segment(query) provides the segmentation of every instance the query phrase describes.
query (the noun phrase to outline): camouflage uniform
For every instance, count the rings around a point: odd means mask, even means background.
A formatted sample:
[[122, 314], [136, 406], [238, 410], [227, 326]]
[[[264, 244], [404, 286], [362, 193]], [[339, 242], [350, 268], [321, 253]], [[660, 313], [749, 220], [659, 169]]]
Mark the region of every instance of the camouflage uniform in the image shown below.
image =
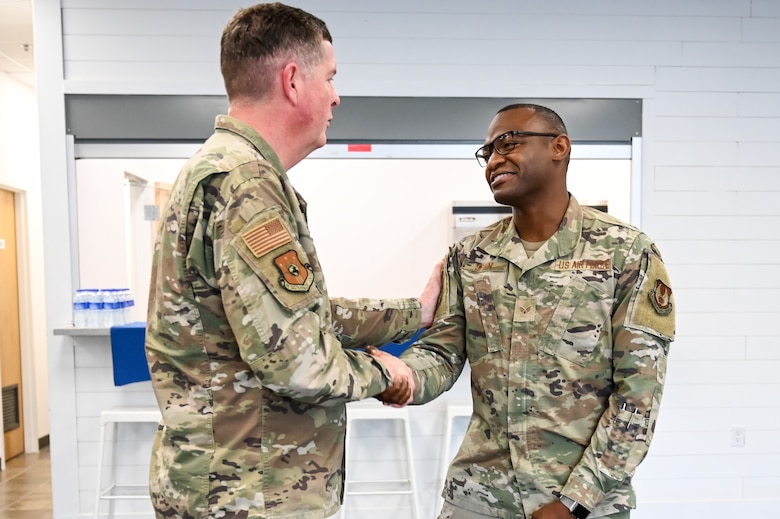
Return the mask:
[[175, 183], [163, 215], [154, 255], [146, 347], [152, 383], [164, 418], [155, 439], [150, 475], [152, 500], [158, 518], [282, 518], [317, 519], [336, 513], [341, 502], [344, 460], [345, 402], [376, 395], [388, 387], [389, 374], [366, 353], [345, 348], [403, 339], [420, 327], [420, 305], [417, 299], [386, 301], [329, 299], [305, 214], [305, 203], [291, 185], [275, 153], [255, 130], [233, 118], [218, 116], [215, 133], [184, 167]]
[[667, 273], [657, 250], [648, 237], [636, 229], [592, 208], [581, 207], [573, 196], [559, 230], [529, 259], [509, 217], [459, 241], [449, 252], [442, 296], [433, 326], [401, 357], [416, 370], [415, 404], [431, 401], [454, 384], [468, 358], [474, 409], [465, 438], [448, 471], [443, 496], [458, 507], [501, 518], [525, 517], [554, 498], [553, 491], [559, 491], [590, 509], [594, 518], [636, 507], [630, 476], [645, 456], [653, 434], [664, 382], [668, 348], [674, 336], [674, 309]]

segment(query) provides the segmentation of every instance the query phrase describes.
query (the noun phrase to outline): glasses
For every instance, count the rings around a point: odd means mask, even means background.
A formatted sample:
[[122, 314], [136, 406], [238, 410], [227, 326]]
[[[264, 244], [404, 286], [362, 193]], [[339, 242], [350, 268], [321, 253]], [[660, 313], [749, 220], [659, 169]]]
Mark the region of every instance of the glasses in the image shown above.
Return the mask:
[[494, 151], [500, 155], [505, 156], [514, 150], [517, 145], [522, 143], [517, 138], [531, 136], [557, 137], [561, 134], [549, 133], [545, 133], [517, 130], [513, 130], [500, 135], [490, 143], [479, 148], [475, 154], [476, 159], [481, 167], [486, 167], [491, 156]]

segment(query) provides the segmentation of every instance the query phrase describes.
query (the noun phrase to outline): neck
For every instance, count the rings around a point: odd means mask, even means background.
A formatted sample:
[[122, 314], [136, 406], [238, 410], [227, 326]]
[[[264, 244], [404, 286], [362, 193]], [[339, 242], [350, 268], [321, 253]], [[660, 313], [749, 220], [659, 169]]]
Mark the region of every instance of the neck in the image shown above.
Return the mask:
[[255, 129], [271, 147], [275, 152], [285, 170], [290, 169], [308, 155], [309, 151], [297, 149], [295, 145], [299, 140], [295, 138], [294, 131], [285, 122], [291, 120], [290, 114], [286, 113], [284, 108], [275, 103], [264, 103], [260, 101], [232, 102], [228, 111], [228, 115], [240, 120]]
[[541, 242], [548, 239], [557, 232], [568, 207], [569, 199], [568, 191], [563, 195], [545, 199], [540, 203], [524, 207], [517, 206], [513, 207], [513, 222], [520, 236], [525, 240], [533, 242]]

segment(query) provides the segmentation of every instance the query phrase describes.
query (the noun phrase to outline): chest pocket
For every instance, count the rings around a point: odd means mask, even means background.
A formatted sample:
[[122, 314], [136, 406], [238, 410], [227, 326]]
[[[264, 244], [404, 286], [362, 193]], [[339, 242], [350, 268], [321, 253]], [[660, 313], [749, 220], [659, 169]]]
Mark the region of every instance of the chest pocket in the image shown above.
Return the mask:
[[486, 277], [482, 277], [475, 280], [473, 285], [475, 291], [476, 307], [482, 327], [487, 345], [487, 351], [491, 353], [503, 350], [496, 306], [492, 289], [489, 279]]
[[609, 326], [611, 310], [614, 300], [595, 288], [579, 277], [572, 277], [561, 297], [541, 340], [540, 349], [546, 353], [560, 357], [583, 366], [590, 362], [605, 326]]

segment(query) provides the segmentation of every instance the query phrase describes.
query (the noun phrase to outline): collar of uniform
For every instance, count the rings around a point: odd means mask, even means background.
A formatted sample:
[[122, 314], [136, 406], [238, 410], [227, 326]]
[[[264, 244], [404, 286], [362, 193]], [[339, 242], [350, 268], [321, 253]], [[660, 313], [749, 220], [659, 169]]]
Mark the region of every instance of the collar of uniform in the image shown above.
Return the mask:
[[252, 144], [258, 151], [281, 175], [286, 177], [286, 172], [281, 163], [276, 153], [257, 131], [253, 127], [238, 119], [227, 115], [217, 115], [215, 122], [215, 130], [221, 130], [233, 133], [243, 138]]
[[[574, 196], [570, 195], [568, 206], [558, 231], [545, 242], [538, 252], [544, 255], [545, 260], [551, 260], [571, 254], [580, 238], [583, 226], [583, 210], [579, 203]], [[484, 237], [477, 245], [491, 255], [504, 258], [520, 266], [524, 263], [527, 258], [524, 248], [511, 218], [500, 221], [501, 225], [496, 226], [495, 230]], [[525, 264], [526, 269], [532, 266]]]
[[515, 227], [512, 217], [501, 220], [500, 224], [492, 232], [485, 236], [478, 246], [490, 255], [496, 257], [501, 257], [519, 266], [523, 265], [527, 258], [526, 253]]
[[549, 252], [552, 256], [550, 259], [567, 256], [573, 252], [581, 236], [583, 227], [583, 209], [575, 197], [570, 194], [568, 206], [558, 231], [548, 240]]

